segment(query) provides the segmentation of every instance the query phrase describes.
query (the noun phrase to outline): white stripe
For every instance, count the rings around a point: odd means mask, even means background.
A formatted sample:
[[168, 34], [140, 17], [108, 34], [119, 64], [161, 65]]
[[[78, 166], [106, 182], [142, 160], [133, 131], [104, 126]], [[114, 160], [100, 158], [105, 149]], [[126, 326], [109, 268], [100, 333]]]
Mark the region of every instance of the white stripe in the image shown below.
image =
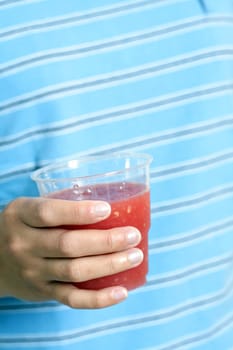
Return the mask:
[[[34, 335], [28, 334], [20, 334], [21, 339], [28, 340], [35, 338], [57, 337], [59, 341], [52, 341], [50, 342], [46, 341], [40, 342], [40, 344], [49, 346], [59, 344], [72, 344], [74, 341], [77, 342], [95, 337], [122, 332], [133, 329], [141, 329], [173, 320], [177, 320], [200, 310], [207, 310], [210, 306], [215, 307], [219, 305], [231, 297], [232, 289], [232, 285], [229, 284], [224, 288], [216, 293], [211, 293], [207, 295], [187, 301], [174, 307], [161, 309], [157, 312], [153, 312], [137, 314], [132, 315], [132, 317], [127, 317], [109, 320], [105, 322], [98, 323], [89, 327], [78, 328], [78, 329], [71, 332], [61, 332], [58, 337], [56, 333], [38, 333]], [[19, 334], [11, 334], [10, 339], [18, 338]], [[76, 339], [68, 339], [76, 334], [76, 332], [78, 333]], [[5, 339], [10, 337], [2, 337], [2, 342]], [[67, 337], [67, 340], [66, 340], [62, 337]], [[18, 348], [21, 344], [17, 344]], [[0, 344], [3, 345], [3, 342]]]
[[[149, 36], [149, 42], [151, 41], [150, 35], [152, 34], [157, 37], [170, 37], [174, 36], [178, 31], [180, 34], [187, 33], [194, 30], [194, 28], [198, 30], [210, 27], [217, 25], [220, 27], [220, 25], [233, 25], [233, 17], [227, 13], [216, 16], [217, 15], [210, 15], [204, 19], [203, 16], [197, 16], [189, 17], [188, 19], [175, 21], [168, 25], [155, 26], [154, 28], [150, 28], [150, 30], [138, 31], [131, 32], [131, 35], [126, 37], [133, 39], [133, 37], [135, 40], [138, 36], [142, 36], [142, 37], [143, 42], [147, 42], [148, 39], [143, 38], [143, 36]], [[3, 41], [20, 37], [36, 32], [42, 33], [51, 31], [55, 29], [60, 30], [65, 26], [69, 25], [59, 25], [57, 26], [49, 26], [49, 27], [31, 30], [28, 30], [24, 32], [18, 32], [21, 27], [11, 27], [6, 30], [0, 32], [0, 41]], [[114, 40], [123, 40], [125, 36], [116, 36]], [[38, 25], [42, 22], [36, 23], [33, 22], [28, 25], [29, 29], [33, 25]], [[10, 34], [9, 30], [13, 31], [13, 34], [7, 35], [8, 31]], [[79, 22], [75, 23], [75, 27], [79, 25]], [[186, 28], [181, 28], [184, 26]]]
[[[163, 181], [162, 182], [170, 178], [174, 179], [184, 175], [192, 175], [196, 173], [200, 173], [201, 170], [205, 171], [210, 169], [215, 168], [222, 164], [227, 164], [228, 162], [232, 162], [231, 154], [233, 154], [233, 148], [228, 148], [223, 150], [225, 152], [220, 152], [212, 153], [206, 157], [192, 158], [191, 160], [182, 162], [170, 163], [169, 166], [164, 166], [153, 168], [151, 168], [151, 177], [152, 177], [151, 181], [158, 183], [158, 182]], [[223, 121], [226, 118], [222, 118]], [[233, 115], [231, 118], [232, 119]]]
[[155, 216], [157, 218], [160, 216], [169, 215], [177, 213], [184, 212], [199, 208], [206, 205], [208, 203], [212, 203], [219, 200], [222, 200], [229, 197], [233, 197], [233, 183], [228, 183], [227, 185], [219, 186], [213, 188], [209, 191], [202, 192], [192, 196], [183, 197], [176, 200], [157, 202], [156, 205], [152, 205], [152, 209]]
[[174, 287], [181, 284], [189, 283], [190, 280], [193, 280], [206, 275], [210, 275], [214, 273], [218, 272], [222, 270], [229, 270], [230, 265], [233, 261], [233, 257], [232, 253], [230, 254], [225, 254], [220, 257], [206, 260], [201, 263], [189, 265], [188, 268], [178, 269], [179, 270], [174, 270], [170, 273], [168, 272], [163, 274], [155, 275], [151, 275], [147, 278], [148, 286], [147, 284], [143, 286], [139, 289], [135, 289], [132, 293], [141, 293], [147, 291], [155, 290], [163, 288]]
[[[61, 29], [67, 27], [78, 26], [103, 20], [125, 15], [136, 12], [142, 11], [142, 8], [147, 10], [151, 8], [164, 7], [179, 2], [185, 2], [186, 0], [151, 0], [146, 1], [138, 0], [132, 0], [119, 5], [119, 4], [110, 5], [110, 6], [97, 7], [91, 10], [80, 12], [74, 12], [70, 15], [48, 17], [42, 20], [41, 19], [36, 21], [26, 22], [22, 25], [10, 26], [0, 32], [0, 37], [11, 31], [15, 34], [10, 34], [0, 39], [2, 40], [8, 40], [13, 38], [22, 36], [30, 34], [36, 32], [51, 31], [55, 29]], [[60, 23], [56, 24], [56, 22], [61, 22], [63, 21], [70, 21], [69, 23], [63, 24]], [[37, 29], [29, 28], [35, 26], [42, 26], [42, 28]], [[28, 28], [29, 30], [25, 32], [21, 33], [20, 31], [25, 28]], [[76, 16], [79, 19], [75, 20]], [[34, 0], [37, 1], [41, 0]]]
[[[7, 305], [5, 303], [4, 305], [4, 309], [1, 309], [1, 306], [0, 309], [1, 315], [8, 315], [24, 314], [24, 315], [33, 313], [34, 314], [39, 314], [50, 313], [50, 312], [54, 313], [59, 313], [59, 311], [63, 312], [67, 310], [69, 313], [70, 309], [68, 306], [61, 304], [57, 303], [53, 306], [49, 306], [49, 301], [47, 306], [45, 301], [45, 305], [40, 307], [40, 305], [37, 305], [37, 307], [33, 307], [33, 303], [31, 308], [29, 307], [28, 307], [30, 302], [28, 302], [27, 301], [25, 309], [22, 304], [22, 308], [13, 308], [11, 303], [9, 306], [9, 309], [7, 309]], [[0, 335], [0, 341], [1, 339], [1, 333]], [[0, 344], [0, 350], [1, 348], [1, 342]], [[37, 303], [40, 304], [40, 302]]]
[[[132, 138], [124, 143], [120, 142], [113, 143], [109, 145], [108, 150], [120, 148], [132, 148], [142, 150], [149, 147], [154, 144], [160, 145], [163, 144], [169, 144], [177, 140], [178, 136], [175, 134], [180, 132], [183, 133], [187, 132], [187, 135], [179, 136], [179, 140], [191, 139], [195, 136], [199, 136], [203, 134], [210, 134], [225, 128], [229, 128], [228, 124], [216, 127], [216, 129], [210, 128], [219, 120], [224, 121], [224, 118], [218, 118], [214, 120], [211, 120], [211, 123], [205, 122], [195, 123], [190, 126], [183, 128], [175, 128], [168, 130], [164, 133], [160, 132], [154, 133], [153, 134], [135, 138]], [[100, 153], [106, 150], [106, 145], [98, 147], [95, 147], [87, 151], [75, 153], [68, 157], [72, 158], [89, 153]], [[16, 172], [33, 168], [35, 163], [27, 163], [22, 166], [11, 169], [11, 172]], [[39, 136], [33, 136], [28, 139], [18, 143], [14, 144], [14, 147], [24, 143], [25, 142], [29, 142], [33, 139], [39, 138]], [[156, 141], [156, 138], [165, 136], [168, 136], [167, 141]], [[0, 175], [2, 176], [6, 176], [9, 174], [9, 170], [6, 172], [1, 172]], [[49, 162], [49, 160], [44, 160], [43, 164], [39, 164], [41, 166]], [[73, 127], [73, 131], [75, 132], [79, 127]], [[152, 178], [151, 183], [158, 181]], [[141, 146], [135, 146], [138, 142]], [[64, 160], [68, 158], [66, 157], [59, 160]], [[8, 145], [5, 149], [11, 148]], [[55, 132], [55, 136], [60, 133]], [[226, 117], [225, 120], [229, 120]], [[175, 137], [172, 137], [173, 133]], [[64, 134], [62, 132], [59, 134]], [[153, 143], [153, 138], [155, 140]], [[2, 146], [2, 151], [4, 148]], [[201, 130], [200, 128], [204, 128]], [[53, 132], [49, 135], [53, 134]], [[171, 135], [170, 139], [169, 135]], [[54, 124], [57, 125], [57, 123]]]
[[[86, 114], [70, 118], [63, 121], [45, 124], [41, 126], [26, 129], [22, 132], [16, 133], [10, 136], [1, 136], [0, 144], [1, 150], [12, 148], [42, 137], [40, 133], [46, 129], [46, 135], [51, 136], [56, 136], [70, 134], [90, 127], [104, 125], [122, 120], [126, 120], [135, 118], [134, 113], [128, 115], [124, 115], [123, 109], [132, 108], [132, 105], [125, 105], [127, 106], [99, 111], [98, 113], [94, 113]], [[191, 138], [195, 135], [209, 134], [216, 130], [216, 131], [227, 128], [232, 128], [233, 124], [233, 115], [228, 115], [228, 116], [212, 119], [211, 122], [203, 122], [190, 124], [186, 127], [169, 129], [164, 132], [157, 132], [145, 137], [143, 136], [129, 140], [133, 143], [141, 142], [155, 138], [155, 143], [159, 145], [171, 143], [179, 137], [179, 139], [187, 139]], [[162, 167], [151, 170], [152, 175], [164, 171], [180, 166], [180, 167], [194, 164], [206, 160], [210, 159], [209, 157], [207, 158], [202, 158], [194, 159], [188, 163], [176, 163], [167, 167]], [[160, 178], [155, 176], [155, 180], [158, 181], [171, 176], [167, 175]], [[115, 112], [120, 112], [116, 117], [110, 118], [108, 116]], [[216, 123], [221, 122], [221, 125], [216, 125], [216, 128], [213, 128]], [[196, 170], [184, 170], [189, 173]], [[119, 144], [112, 144], [113, 147], [117, 147]], [[175, 135], [183, 132], [183, 136]], [[221, 155], [216, 153], [210, 157]], [[12, 143], [9, 145], [5, 145], [2, 143]], [[173, 176], [177, 176], [177, 174], [171, 174]], [[52, 130], [54, 129], [60, 129], [58, 130]], [[22, 138], [22, 140], [16, 140]]]
[[1, 0], [0, 3], [0, 10], [5, 9], [17, 7], [24, 6], [33, 3], [43, 2], [45, 0], [17, 0], [13, 1]]
[[[187, 135], [179, 136], [179, 140], [184, 140], [191, 139], [195, 136], [196, 137], [203, 135], [207, 135], [213, 133], [213, 129], [211, 129], [211, 124], [215, 123], [200, 122], [202, 123], [197, 123], [187, 127], [181, 128], [175, 128], [167, 130], [163, 133], [159, 132], [154, 133], [143, 136], [132, 138], [123, 142], [122, 141], [109, 144], [106, 150], [106, 145], [98, 147], [94, 147], [89, 149], [88, 153], [94, 154], [103, 152], [107, 150], [110, 151], [118, 151], [118, 148], [138, 150], [142, 151], [152, 147], [152, 146], [156, 145], [156, 147], [163, 145], [167, 145], [172, 143], [177, 142], [177, 136], [169, 138], [169, 135], [175, 134], [179, 132], [187, 132]], [[219, 129], [229, 128], [229, 126], [224, 126], [221, 128], [216, 128], [215, 132], [221, 130]], [[166, 135], [168, 139], [159, 141], [158, 140]], [[207, 127], [203, 130], [197, 130], [201, 127]], [[194, 97], [192, 100], [196, 100]], [[171, 107], [170, 103], [168, 107]], [[82, 152], [77, 154], [83, 154]], [[152, 179], [151, 181], [157, 181]], [[194, 130], [192, 133], [192, 128]], [[152, 140], [155, 139], [155, 141]]]
[[[33, 67], [36, 68], [43, 65], [50, 64], [61, 61], [72, 60], [78, 57], [81, 57], [94, 55], [100, 52], [107, 52], [117, 50], [123, 47], [127, 47], [138, 45], [138, 41], [132, 42], [131, 43], [127, 42], [119, 43], [119, 45], [115, 45], [116, 41], [106, 41], [96, 42], [90, 44], [86, 44], [75, 46], [66, 47], [61, 49], [41, 51], [35, 54], [24, 56], [14, 60], [9, 61], [5, 64], [0, 64], [0, 71], [1, 77], [8, 77]], [[173, 64], [181, 65], [181, 67], [192, 67], [201, 63], [212, 62], [222, 59], [226, 60], [232, 57], [233, 45], [219, 45], [210, 47], [207, 49], [192, 51], [193, 53], [174, 56], [172, 58], [156, 61], [156, 64], [146, 64], [135, 67], [131, 69], [117, 71], [113, 74], [123, 74], [137, 72], [141, 70], [158, 67], [160, 70], [175, 71], [177, 67], [166, 67], [166, 65]], [[201, 58], [197, 57], [203, 55], [209, 56]], [[181, 62], [189, 59], [191, 62]], [[155, 75], [163, 74], [158, 71]], [[151, 42], [155, 40], [155, 38], [151, 38]], [[69, 52], [75, 52], [72, 54]], [[57, 55], [58, 57], [53, 57]], [[194, 62], [192, 62], [193, 58]]]
[[[21, 166], [17, 166], [13, 168], [11, 168], [10, 172], [24, 172], [22, 171], [28, 172], [29, 170], [27, 169], [34, 169], [35, 165], [35, 163], [33, 162], [28, 162], [30, 163], [26, 163], [19, 165]], [[6, 176], [6, 178], [8, 173], [9, 175], [9, 168], [7, 172], [0, 172], [0, 176]], [[9, 179], [7, 181], [7, 178], [3, 181], [1, 179], [1, 183], [2, 182], [8, 181]]]
[[[170, 342], [165, 344], [160, 347], [156, 346], [156, 348], [154, 347], [141, 348], [137, 350], [161, 350], [192, 349], [197, 349], [196, 346], [202, 344], [206, 343], [206, 341], [210, 342], [210, 340], [216, 338], [224, 332], [233, 326], [233, 313], [231, 312], [226, 315], [221, 319], [213, 325], [204, 331], [200, 332], [193, 333], [185, 337], [181, 337], [174, 342]], [[211, 349], [214, 350], [224, 350], [222, 349]], [[230, 350], [230, 348], [225, 349]]]
[[[112, 86], [115, 84], [101, 84], [97, 86], [95, 85], [92, 89], [88, 88], [79, 88], [75, 89], [77, 85], [80, 86], [80, 81], [76, 80], [63, 84], [58, 84], [52, 87], [40, 89], [31, 93], [21, 95], [16, 98], [7, 100], [2, 104], [0, 104], [0, 115], [24, 109], [26, 107], [35, 105], [34, 100], [31, 101], [30, 99], [36, 99], [36, 104], [45, 102], [56, 99], [63, 98], [77, 94], [77, 89], [79, 93], [82, 92], [105, 88], [107, 86]], [[169, 99], [173, 99], [180, 96], [195, 93], [201, 93], [208, 89], [219, 89], [223, 88], [227, 85], [229, 85], [229, 91], [232, 95], [233, 86], [232, 81], [223, 81], [214, 84], [210, 84], [204, 85], [200, 88], [192, 88], [183, 90], [178, 93], [174, 93], [168, 94], [161, 96], [155, 99], [148, 99], [143, 101], [143, 104], [155, 103], [157, 102], [161, 105]], [[186, 104], [188, 100], [189, 101], [195, 101], [199, 100], [206, 99], [206, 95], [202, 96], [198, 95], [197, 97], [191, 97], [186, 99]], [[218, 92], [210, 94], [212, 99], [215, 96], [220, 96], [223, 94]], [[176, 102], [172, 103], [173, 106], [184, 105], [184, 101], [180, 102]], [[127, 105], [135, 108], [138, 106], [142, 105], [141, 101], [140, 104], [138, 103]], [[65, 93], [62, 89], [66, 89], [73, 88], [74, 90], [69, 91]], [[164, 106], [160, 107], [155, 110], [160, 110], [164, 108]], [[87, 79], [84, 83], [88, 83]], [[226, 94], [226, 90], [222, 93]], [[152, 106], [151, 110], [155, 109]], [[61, 88], [61, 92], [56, 90], [60, 90]], [[48, 96], [45, 94], [51, 94]]]
[[[224, 231], [232, 230], [233, 222], [231, 226], [231, 221], [233, 221], [232, 216], [227, 218], [216, 222], [212, 222], [210, 225], [200, 226], [198, 229], [173, 235], [170, 235], [169, 238], [163, 239], [158, 238], [154, 240], [151, 239], [149, 243], [150, 244], [149, 248], [149, 252], [153, 254], [161, 253], [165, 251], [176, 250], [191, 246], [194, 244], [198, 244], [201, 242], [220, 236], [222, 236]], [[227, 225], [229, 222], [229, 228]]]

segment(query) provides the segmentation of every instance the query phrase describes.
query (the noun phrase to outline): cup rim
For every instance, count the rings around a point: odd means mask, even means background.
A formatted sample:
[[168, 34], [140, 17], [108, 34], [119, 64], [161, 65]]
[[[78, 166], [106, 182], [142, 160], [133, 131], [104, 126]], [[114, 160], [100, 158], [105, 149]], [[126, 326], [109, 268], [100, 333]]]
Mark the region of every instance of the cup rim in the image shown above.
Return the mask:
[[67, 164], [71, 165], [70, 169], [72, 169], [72, 162], [73, 164], [73, 169], [77, 168], [77, 164], [81, 164], [90, 161], [95, 161], [114, 158], [137, 158], [143, 160], [141, 163], [130, 167], [129, 168], [131, 171], [135, 169], [141, 168], [148, 164], [148, 165], [152, 162], [153, 158], [150, 154], [145, 153], [129, 152], [121, 152], [115, 153], [106, 153], [99, 155], [86, 155], [74, 158], [67, 159], [63, 161], [56, 161], [52, 164], [47, 165], [40, 168], [32, 172], [30, 176], [32, 180], [38, 183], [55, 182], [63, 182], [67, 180], [72, 181], [84, 179], [93, 179], [101, 177], [106, 177], [117, 175], [123, 173], [127, 169], [126, 167], [115, 171], [109, 171], [104, 173], [100, 173], [92, 175], [76, 176], [72, 177], [50, 178], [45, 178], [39, 177], [43, 174], [47, 174], [45, 173], [49, 171], [58, 170], [64, 168]]

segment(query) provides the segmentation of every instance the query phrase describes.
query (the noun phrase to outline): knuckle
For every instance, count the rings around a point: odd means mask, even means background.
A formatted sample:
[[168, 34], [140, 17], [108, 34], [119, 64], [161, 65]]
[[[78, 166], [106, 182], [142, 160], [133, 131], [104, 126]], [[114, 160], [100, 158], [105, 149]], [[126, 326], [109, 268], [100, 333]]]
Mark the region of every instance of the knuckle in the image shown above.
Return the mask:
[[66, 293], [68, 294], [64, 295], [63, 300], [62, 302], [66, 305], [69, 306], [69, 307], [74, 309], [77, 308], [77, 303], [76, 299], [75, 294], [74, 292], [69, 292], [71, 293]]
[[36, 277], [35, 270], [34, 270], [30, 268], [26, 268], [22, 270], [21, 273], [21, 277], [26, 281], [31, 281], [35, 280], [36, 282]]
[[97, 292], [94, 294], [93, 295], [91, 303], [91, 308], [95, 309], [99, 309], [105, 307], [106, 305], [106, 303], [101, 292]]
[[72, 281], [73, 282], [78, 282], [82, 281], [81, 271], [80, 266], [76, 260], [73, 260], [69, 262], [66, 268], [66, 272], [68, 279]]
[[108, 230], [107, 232], [106, 230], [105, 238], [107, 249], [111, 251], [114, 249], [114, 230]]
[[118, 228], [114, 228], [106, 231], [106, 240], [107, 248], [111, 251], [117, 251], [126, 247], [127, 245], [125, 234], [122, 233], [122, 230], [119, 230]]
[[71, 206], [70, 204], [69, 211], [69, 215], [72, 221], [77, 222], [77, 220], [79, 220], [81, 216], [81, 212], [80, 207], [82, 204], [81, 202], [77, 201], [78, 202], [73, 202]]
[[118, 270], [119, 269], [118, 266], [116, 259], [112, 256], [113, 257], [109, 257], [109, 259], [106, 265], [108, 269], [108, 274], [110, 275], [116, 273]]
[[72, 251], [73, 245], [73, 243], [69, 236], [70, 235], [66, 232], [62, 232], [59, 236], [58, 241], [58, 249], [60, 253], [64, 256], [65, 256], [69, 257]]
[[14, 215], [15, 209], [14, 210], [15, 206], [15, 203], [11, 202], [5, 209], [3, 213], [3, 217], [5, 222], [8, 223], [8, 222], [10, 223]]
[[36, 210], [35, 214], [38, 220], [44, 224], [46, 225], [50, 225], [51, 221], [51, 214], [50, 216], [51, 208], [50, 201], [48, 200], [42, 200], [37, 202]]
[[3, 212], [3, 217], [5, 225], [8, 225], [6, 226], [13, 224], [13, 223], [16, 219], [17, 215], [17, 207], [22, 204], [19, 203], [21, 203], [21, 199], [17, 199], [9, 203]]
[[17, 256], [21, 255], [24, 251], [24, 248], [22, 242], [19, 238], [15, 237], [8, 237], [7, 248], [8, 246], [8, 252], [13, 256]]

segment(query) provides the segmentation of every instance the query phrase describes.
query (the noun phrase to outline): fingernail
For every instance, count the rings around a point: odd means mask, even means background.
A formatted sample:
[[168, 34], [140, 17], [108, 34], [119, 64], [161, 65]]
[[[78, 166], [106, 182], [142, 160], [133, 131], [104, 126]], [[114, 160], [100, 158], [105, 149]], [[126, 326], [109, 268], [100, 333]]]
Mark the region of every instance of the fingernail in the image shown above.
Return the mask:
[[128, 254], [128, 259], [132, 266], [137, 265], [141, 263], [143, 259], [143, 252], [141, 250], [137, 249], [135, 249], [131, 250]]
[[122, 287], [116, 287], [112, 289], [111, 294], [112, 298], [119, 301], [124, 299], [127, 298], [128, 294], [128, 293], [127, 289], [126, 289]]
[[93, 208], [93, 211], [95, 215], [99, 217], [103, 217], [108, 216], [109, 213], [110, 215], [111, 209], [110, 205], [106, 202], [99, 202], [98, 204], [97, 202]]
[[127, 240], [129, 245], [134, 245], [140, 242], [141, 238], [141, 235], [139, 231], [135, 230], [131, 230], [127, 232]]

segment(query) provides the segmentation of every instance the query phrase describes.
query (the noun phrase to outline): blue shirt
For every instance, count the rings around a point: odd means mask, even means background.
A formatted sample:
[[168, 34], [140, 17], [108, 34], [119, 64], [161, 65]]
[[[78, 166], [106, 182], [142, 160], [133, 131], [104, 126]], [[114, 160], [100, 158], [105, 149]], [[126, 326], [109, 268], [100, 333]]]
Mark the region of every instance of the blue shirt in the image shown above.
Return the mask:
[[0, 298], [0, 350], [7, 350], [75, 350], [79, 349], [168, 350], [179, 349], [222, 350], [233, 349], [233, 290], [232, 286], [233, 256], [233, 15], [233, 0], [210, 0], [206, 1], [188, 0], [100, 0], [96, 1], [80, 0], [60, 1], [44, 0], [12, 1], [0, 1], [0, 209], [17, 197], [38, 195], [36, 187], [29, 177], [32, 171], [53, 161], [89, 154], [100, 154], [106, 151], [137, 151], [151, 154], [154, 160], [151, 166], [151, 212], [152, 222], [149, 245], [149, 272], [146, 285], [130, 293], [128, 299], [121, 304], [102, 310], [73, 310], [54, 301], [36, 303], [10, 298]]

